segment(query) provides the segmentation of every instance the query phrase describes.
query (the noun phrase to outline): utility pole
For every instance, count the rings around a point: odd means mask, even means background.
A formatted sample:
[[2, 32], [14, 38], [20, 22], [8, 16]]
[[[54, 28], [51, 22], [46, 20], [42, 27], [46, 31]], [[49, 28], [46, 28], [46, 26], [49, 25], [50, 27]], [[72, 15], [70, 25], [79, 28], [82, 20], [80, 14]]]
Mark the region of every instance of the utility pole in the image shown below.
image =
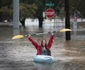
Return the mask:
[[19, 0], [13, 0], [13, 31], [14, 35], [19, 34]]
[[[65, 28], [66, 28], [70, 29], [70, 19], [69, 6], [69, 0], [65, 0]], [[65, 34], [67, 42], [69, 40], [71, 40], [71, 35], [70, 31], [67, 31]]]

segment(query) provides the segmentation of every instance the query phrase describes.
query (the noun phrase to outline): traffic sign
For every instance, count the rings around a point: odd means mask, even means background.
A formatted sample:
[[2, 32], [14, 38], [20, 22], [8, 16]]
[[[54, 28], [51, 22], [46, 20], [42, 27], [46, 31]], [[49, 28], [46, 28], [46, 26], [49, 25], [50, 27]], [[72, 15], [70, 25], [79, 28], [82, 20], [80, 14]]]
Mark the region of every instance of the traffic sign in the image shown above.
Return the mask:
[[48, 3], [44, 5], [48, 6], [54, 6], [54, 4], [52, 3]]
[[48, 8], [45, 12], [45, 15], [48, 16], [46, 17], [50, 19], [54, 17], [55, 13], [55, 12], [52, 8]]

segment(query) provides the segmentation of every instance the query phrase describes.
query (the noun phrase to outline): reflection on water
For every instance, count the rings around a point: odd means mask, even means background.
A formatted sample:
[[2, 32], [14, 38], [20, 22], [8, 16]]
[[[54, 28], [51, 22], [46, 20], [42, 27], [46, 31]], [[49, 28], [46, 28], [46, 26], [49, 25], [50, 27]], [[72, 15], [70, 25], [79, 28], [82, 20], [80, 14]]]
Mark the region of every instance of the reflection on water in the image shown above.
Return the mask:
[[69, 62], [57, 61], [56, 63], [52, 64], [39, 64], [41, 63], [34, 64], [35, 70], [85, 70], [85, 61], [78, 60], [77, 62], [77, 60], [73, 60]]
[[47, 63], [34, 63], [34, 65], [35, 69], [40, 70], [53, 70], [53, 62], [52, 64], [50, 63], [45, 64]]
[[16, 36], [14, 35], [19, 35], [20, 33], [18, 28], [14, 29], [13, 30], [13, 35]]
[[[55, 59], [57, 59], [55, 63], [53, 64], [46, 64], [34, 63], [29, 60], [32, 59], [34, 54], [35, 54], [35, 50], [31, 45], [29, 42], [30, 41], [26, 41], [23, 39], [18, 42], [14, 43], [16, 42], [11, 43], [13, 42], [5, 43], [7, 41], [12, 41], [11, 39], [13, 35], [20, 34], [18, 33], [23, 34], [32, 33], [41, 32], [50, 31], [49, 27], [46, 31], [45, 26], [44, 29], [39, 29], [33, 26], [34, 27], [30, 27], [30, 25], [27, 29], [23, 29], [21, 30], [20, 28], [20, 33], [18, 29], [14, 29], [14, 32], [12, 28], [13, 27], [0, 27], [0, 70], [85, 70], [85, 41], [69, 41], [69, 42], [62, 40], [62, 36], [65, 34], [61, 33], [58, 33], [58, 32], [54, 35], [57, 37], [59, 37], [55, 39], [54, 42], [52, 49], [51, 49], [53, 53]], [[81, 33], [79, 32], [77, 32], [77, 35], [81, 34], [85, 35], [82, 33], [85, 33], [81, 31]], [[42, 35], [40, 36], [32, 37], [35, 38], [40, 38], [41, 40]], [[49, 37], [45, 35], [44, 37]], [[5, 41], [4, 43], [2, 42]], [[38, 41], [40, 41], [39, 39]], [[61, 39], [58, 39], [59, 38]], [[71, 58], [72, 57], [74, 58]]]
[[[58, 30], [65, 28], [63, 27], [56, 27], [55, 25], [55, 29], [53, 26], [49, 27], [50, 26], [45, 26], [41, 29], [38, 28], [38, 26], [26, 26], [25, 30], [23, 27], [21, 27], [18, 29], [14, 29], [11, 27], [9, 26], [7, 27], [3, 26], [5, 27], [0, 27], [0, 37], [3, 41], [4, 38], [5, 39], [12, 37], [13, 35], [20, 34], [24, 34], [22, 35], [30, 33], [32, 34], [42, 32], [56, 31], [59, 31], [57, 32], [56, 32], [55, 37], [62, 39], [65, 39], [65, 33], [58, 32], [60, 31]], [[84, 31], [77, 31], [75, 35], [74, 31], [72, 31], [71, 34], [71, 39], [74, 40], [85, 40], [85, 35]], [[51, 31], [50, 29], [51, 27]], [[45, 36], [46, 36], [46, 35], [45, 34]], [[42, 36], [41, 35], [41, 37], [42, 37]], [[3, 38], [3, 39], [2, 39], [2, 38]]]
[[65, 63], [65, 65], [64, 70], [85, 70], [85, 61], [78, 60], [80, 61], [73, 60], [73, 61]]

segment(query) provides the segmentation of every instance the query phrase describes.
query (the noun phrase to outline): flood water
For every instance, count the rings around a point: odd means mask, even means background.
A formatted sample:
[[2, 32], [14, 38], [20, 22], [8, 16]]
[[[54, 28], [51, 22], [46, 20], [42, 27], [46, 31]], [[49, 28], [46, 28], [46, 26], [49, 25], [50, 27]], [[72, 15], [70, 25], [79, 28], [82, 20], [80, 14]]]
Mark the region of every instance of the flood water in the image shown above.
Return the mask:
[[[0, 26], [0, 70], [85, 70], [85, 41], [83, 40], [77, 40], [65, 41], [64, 37], [64, 33], [56, 33], [55, 35], [54, 42], [51, 49], [52, 55], [55, 59], [55, 62], [52, 64], [47, 64], [35, 63], [33, 62], [33, 58], [36, 54], [36, 50], [32, 45], [27, 39], [28, 38], [26, 38], [15, 40], [10, 39], [12, 38], [14, 34], [13, 32], [14, 32], [12, 28], [12, 26]], [[20, 28], [20, 32], [19, 33], [24, 35], [30, 33], [42, 32], [47, 30], [48, 31], [49, 29], [50, 28], [46, 29], [47, 28], [41, 29], [41, 30], [34, 26], [30, 26], [32, 27], [27, 27], [26, 29]], [[50, 35], [50, 34], [47, 35], [33, 36], [33, 39], [37, 41], [39, 44], [42, 39], [41, 38], [41, 37], [48, 40]], [[15, 32], [16, 34], [16, 29]]]

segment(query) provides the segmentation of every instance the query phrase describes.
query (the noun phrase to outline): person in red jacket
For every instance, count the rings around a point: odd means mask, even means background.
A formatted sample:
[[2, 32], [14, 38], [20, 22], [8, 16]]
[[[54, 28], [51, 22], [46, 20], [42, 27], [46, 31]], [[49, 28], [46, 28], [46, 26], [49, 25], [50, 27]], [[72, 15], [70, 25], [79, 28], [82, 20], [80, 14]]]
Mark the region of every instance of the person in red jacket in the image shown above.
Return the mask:
[[28, 36], [28, 40], [33, 44], [37, 51], [37, 55], [47, 55], [51, 56], [51, 52], [50, 49], [52, 45], [54, 37], [54, 33], [51, 33], [50, 40], [49, 38], [48, 44], [46, 40], [42, 40], [41, 43], [41, 45], [38, 44], [32, 39], [30, 33]]

